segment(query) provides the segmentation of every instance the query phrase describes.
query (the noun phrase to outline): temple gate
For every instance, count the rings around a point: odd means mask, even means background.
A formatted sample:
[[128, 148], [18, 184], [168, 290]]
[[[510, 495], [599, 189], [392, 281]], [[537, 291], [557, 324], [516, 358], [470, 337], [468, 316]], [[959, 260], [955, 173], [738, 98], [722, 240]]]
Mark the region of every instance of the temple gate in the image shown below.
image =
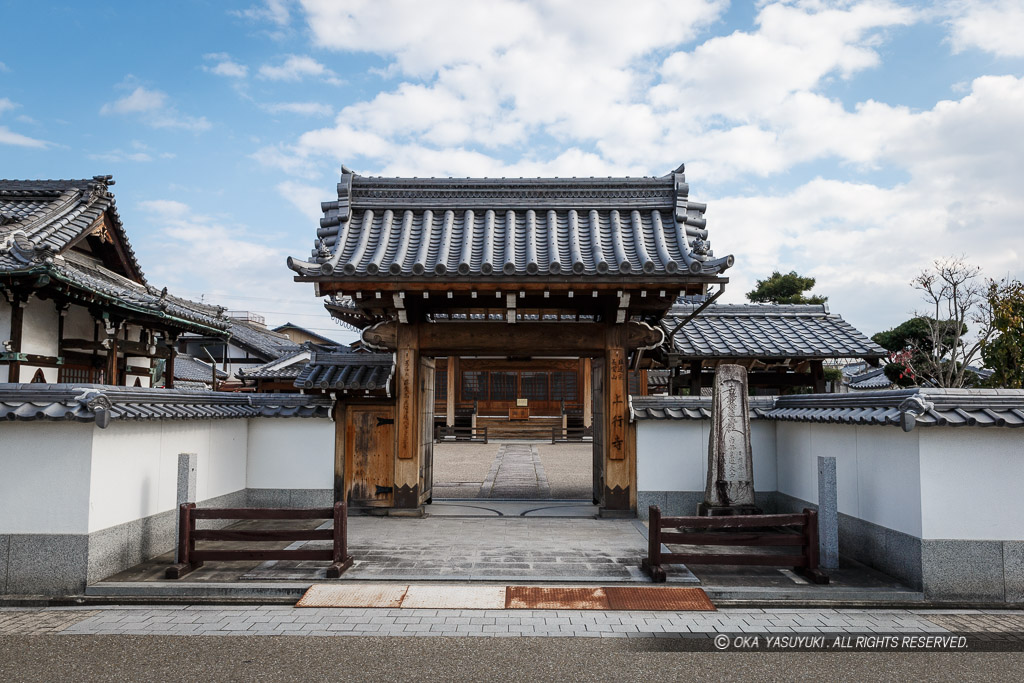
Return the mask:
[[[370, 350], [394, 353], [393, 418], [371, 412], [357, 424], [351, 417], [366, 409], [339, 398], [338, 493], [350, 500], [368, 500], [394, 514], [417, 514], [430, 498], [432, 460], [435, 358], [589, 359], [594, 459], [594, 495], [603, 515], [631, 514], [636, 505], [635, 444], [629, 421], [628, 371], [641, 366], [643, 354], [664, 342], [665, 332], [657, 323], [681, 295], [707, 295], [709, 286], [728, 282], [720, 274], [732, 264], [732, 256], [714, 259], [707, 241], [703, 204], [689, 201], [682, 167], [664, 177], [559, 179], [434, 179], [362, 177], [343, 167], [337, 200], [323, 203], [324, 216], [310, 261], [288, 259], [298, 281], [314, 283], [317, 296], [330, 296], [327, 308], [335, 317], [361, 331], [362, 344]], [[391, 485], [378, 483], [380, 473], [393, 473]]]

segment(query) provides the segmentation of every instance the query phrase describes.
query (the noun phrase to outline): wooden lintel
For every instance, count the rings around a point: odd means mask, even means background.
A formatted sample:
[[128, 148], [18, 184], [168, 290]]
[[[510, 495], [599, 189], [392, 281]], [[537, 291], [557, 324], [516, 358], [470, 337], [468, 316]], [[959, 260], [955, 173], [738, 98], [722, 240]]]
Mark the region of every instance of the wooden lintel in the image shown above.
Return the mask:
[[[749, 385], [759, 387], [787, 387], [800, 386], [815, 387], [815, 377], [810, 373], [754, 371], [756, 372], [749, 372], [747, 376]], [[705, 372], [700, 375], [701, 387], [712, 387], [714, 380], [714, 372]], [[691, 387], [695, 386], [693, 380], [695, 376], [691, 373], [681, 373], [680, 381], [689, 383]]]
[[[507, 322], [472, 322], [421, 324], [417, 326], [420, 352], [426, 356], [474, 355], [499, 352], [503, 355], [562, 355], [599, 356], [605, 352], [604, 324], [584, 322], [517, 322], [515, 332], [510, 334]], [[364, 340], [373, 347], [394, 350], [397, 342], [399, 322], [388, 322], [368, 328], [364, 333]], [[631, 348], [656, 344], [661, 338], [661, 332], [641, 323], [631, 322], [623, 325], [623, 338]]]

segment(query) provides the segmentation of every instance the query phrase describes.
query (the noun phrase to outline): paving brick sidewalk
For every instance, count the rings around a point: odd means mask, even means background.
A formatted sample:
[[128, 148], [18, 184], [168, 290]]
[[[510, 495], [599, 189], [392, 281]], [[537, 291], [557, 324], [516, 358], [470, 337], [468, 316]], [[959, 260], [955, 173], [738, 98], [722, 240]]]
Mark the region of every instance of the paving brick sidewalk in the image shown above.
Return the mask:
[[718, 633], [783, 634], [825, 633], [942, 634], [955, 629], [998, 633], [1009, 624], [1017, 628], [1024, 620], [1024, 610], [1005, 611], [959, 610], [954, 614], [925, 610], [787, 609], [752, 609], [726, 608], [713, 612], [616, 612], [565, 610], [447, 610], [300, 608], [285, 606], [182, 606], [111, 606], [80, 608], [0, 609], [0, 635], [41, 633], [217, 636], [240, 635], [382, 636], [565, 637], [658, 637], [662, 638], [711, 637]]

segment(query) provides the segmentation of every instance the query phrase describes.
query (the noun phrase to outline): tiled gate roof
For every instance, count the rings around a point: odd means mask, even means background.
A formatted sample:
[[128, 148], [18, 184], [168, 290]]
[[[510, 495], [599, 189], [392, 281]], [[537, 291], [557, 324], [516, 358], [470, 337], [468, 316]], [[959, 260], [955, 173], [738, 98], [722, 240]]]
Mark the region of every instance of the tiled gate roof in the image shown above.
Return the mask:
[[310, 262], [290, 258], [287, 265], [302, 276], [363, 279], [383, 275], [431, 278], [452, 277], [572, 276], [578, 278], [639, 275], [667, 277], [686, 275], [718, 275], [733, 264], [733, 256], [713, 257], [703, 215], [707, 205], [689, 200], [682, 167], [665, 177], [497, 179], [493, 178], [435, 179], [362, 177], [343, 167], [337, 200], [322, 203], [324, 214]]

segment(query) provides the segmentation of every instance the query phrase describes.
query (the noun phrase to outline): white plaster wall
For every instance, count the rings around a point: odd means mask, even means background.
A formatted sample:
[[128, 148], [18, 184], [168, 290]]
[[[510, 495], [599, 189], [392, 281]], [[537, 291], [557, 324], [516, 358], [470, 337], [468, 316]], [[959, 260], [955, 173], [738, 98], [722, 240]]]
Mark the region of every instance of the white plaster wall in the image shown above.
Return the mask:
[[64, 334], [64, 339], [79, 339], [92, 340], [94, 336], [95, 326], [94, 320], [86, 308], [78, 305], [70, 305], [65, 317]]
[[55, 383], [58, 381], [59, 371], [57, 367], [43, 367], [26, 364], [20, 365], [19, 379], [16, 381], [27, 383], [31, 382], [37, 370], [42, 369], [46, 383]]
[[[637, 491], [702, 491], [706, 488], [708, 443], [710, 434], [710, 420], [653, 421], [641, 420], [637, 422]], [[777, 491], [777, 476], [775, 422], [756, 420], [751, 422], [751, 441], [755, 491]]]
[[88, 532], [92, 433], [94, 426], [90, 424], [33, 421], [33, 422], [0, 422], [0, 507], [0, 534], [81, 534]]
[[248, 420], [248, 464], [246, 478], [248, 488], [329, 489], [334, 486], [334, 459], [335, 423], [329, 419], [279, 419], [270, 418]]
[[923, 539], [1024, 540], [1024, 436], [1019, 429], [993, 427], [989, 428], [965, 427], [919, 427], [921, 446], [921, 487], [922, 491]]
[[918, 430], [908, 433], [894, 427], [820, 424], [800, 422], [778, 422], [777, 427], [778, 477], [780, 492], [817, 504], [817, 456], [834, 456], [837, 460], [838, 511], [873, 523], [920, 537], [922, 525]]
[[58, 356], [58, 338], [57, 340], [59, 314], [53, 302], [40, 300], [34, 297], [26, 305], [23, 321], [22, 353], [52, 356]]
[[198, 455], [197, 498], [203, 500], [245, 489], [247, 435], [246, 420], [234, 420], [113, 422], [105, 429], [95, 429], [93, 436], [93, 465], [90, 489], [89, 532], [95, 531], [173, 509], [176, 503], [177, 461], [179, 452], [193, 452]]

